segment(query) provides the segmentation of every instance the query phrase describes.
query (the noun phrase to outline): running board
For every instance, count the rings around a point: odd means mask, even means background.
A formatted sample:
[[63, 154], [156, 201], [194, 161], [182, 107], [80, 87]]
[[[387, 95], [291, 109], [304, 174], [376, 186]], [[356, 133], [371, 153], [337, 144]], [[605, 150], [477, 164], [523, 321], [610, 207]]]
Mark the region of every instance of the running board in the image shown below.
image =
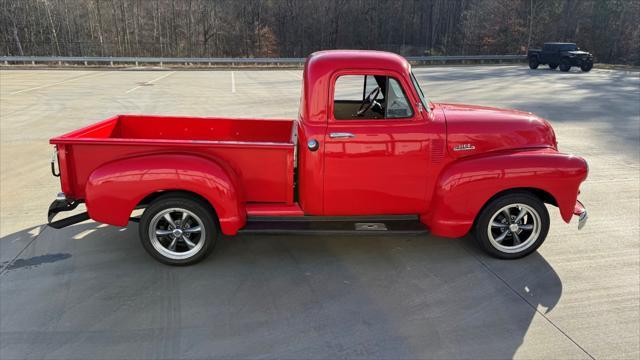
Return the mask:
[[396, 235], [400, 234], [409, 235], [427, 234], [428, 230], [415, 216], [369, 217], [332, 217], [300, 216], [298, 217], [249, 217], [246, 226], [238, 232], [242, 234], [334, 234], [357, 235]]

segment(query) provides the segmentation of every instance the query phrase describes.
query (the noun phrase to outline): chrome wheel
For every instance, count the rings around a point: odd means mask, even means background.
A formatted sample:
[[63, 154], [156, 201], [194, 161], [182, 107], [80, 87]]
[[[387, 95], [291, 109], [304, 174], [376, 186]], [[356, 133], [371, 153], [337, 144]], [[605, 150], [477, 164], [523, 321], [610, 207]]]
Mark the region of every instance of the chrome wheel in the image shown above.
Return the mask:
[[154, 249], [164, 256], [174, 260], [180, 260], [189, 258], [196, 254], [201, 250], [205, 243], [206, 232], [202, 220], [191, 211], [181, 208], [169, 208], [157, 213], [151, 220], [149, 228], [149, 239]]
[[534, 244], [540, 235], [541, 229], [541, 220], [540, 216], [536, 210], [528, 205], [520, 203], [515, 203], [503, 207], [493, 214], [487, 227], [487, 232], [488, 238], [492, 246], [498, 250], [507, 253], [516, 253], [525, 250]]

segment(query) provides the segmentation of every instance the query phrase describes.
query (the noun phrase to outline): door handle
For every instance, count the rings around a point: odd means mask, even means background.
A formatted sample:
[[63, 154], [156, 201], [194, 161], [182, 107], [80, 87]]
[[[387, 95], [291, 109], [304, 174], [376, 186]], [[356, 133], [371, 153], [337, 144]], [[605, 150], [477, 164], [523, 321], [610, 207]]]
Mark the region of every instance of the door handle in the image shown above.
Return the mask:
[[354, 138], [355, 136], [354, 134], [346, 132], [333, 132], [329, 134], [329, 137], [333, 139], [334, 138]]

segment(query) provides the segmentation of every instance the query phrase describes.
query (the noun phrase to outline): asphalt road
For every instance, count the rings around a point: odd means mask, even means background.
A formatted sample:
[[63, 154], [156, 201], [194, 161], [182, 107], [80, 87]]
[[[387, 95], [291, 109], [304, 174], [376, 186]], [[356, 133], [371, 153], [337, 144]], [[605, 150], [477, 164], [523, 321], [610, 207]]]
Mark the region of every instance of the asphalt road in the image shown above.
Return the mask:
[[546, 242], [537, 253], [518, 261], [501, 261], [486, 257], [467, 239], [450, 240], [429, 236], [368, 237], [312, 236], [240, 236], [221, 241], [210, 258], [186, 269], [163, 266], [150, 258], [138, 243], [136, 223], [124, 229], [88, 222], [59, 230], [44, 227], [46, 209], [59, 189], [58, 181], [50, 175], [51, 137], [119, 113], [268, 117], [296, 117], [301, 71], [90, 71], [0, 70], [0, 262], [0, 358], [310, 358], [638, 358], [640, 354], [640, 73], [595, 69], [589, 73], [535, 70], [517, 66], [428, 67], [415, 70], [427, 95], [436, 102], [469, 103], [529, 110], [552, 121], [562, 151], [584, 156], [590, 163], [590, 175], [580, 195], [591, 216], [586, 228], [578, 232], [576, 220], [564, 225], [556, 209], [551, 207], [552, 225]]

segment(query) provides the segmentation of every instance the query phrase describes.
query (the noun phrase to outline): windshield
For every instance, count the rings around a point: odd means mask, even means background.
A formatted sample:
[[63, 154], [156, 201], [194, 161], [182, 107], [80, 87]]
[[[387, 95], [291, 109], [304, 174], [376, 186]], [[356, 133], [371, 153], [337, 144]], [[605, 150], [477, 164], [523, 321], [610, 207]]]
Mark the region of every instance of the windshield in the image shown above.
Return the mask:
[[560, 51], [576, 51], [577, 49], [577, 48], [576, 44], [563, 44], [559, 46]]
[[427, 100], [425, 95], [422, 90], [413, 72], [411, 72], [411, 79], [416, 90], [424, 107], [425, 107], [428, 112], [431, 111], [428, 100]]

